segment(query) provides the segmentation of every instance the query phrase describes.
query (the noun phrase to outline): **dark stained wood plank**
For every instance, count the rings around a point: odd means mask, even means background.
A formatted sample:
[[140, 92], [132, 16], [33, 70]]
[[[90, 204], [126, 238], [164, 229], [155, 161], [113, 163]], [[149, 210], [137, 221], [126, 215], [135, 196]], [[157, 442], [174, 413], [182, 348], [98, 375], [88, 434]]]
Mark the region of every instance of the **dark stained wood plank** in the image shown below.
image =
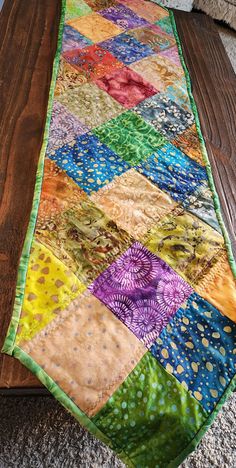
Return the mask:
[[190, 14], [175, 10], [175, 18], [179, 35], [182, 43], [185, 60], [191, 76], [193, 94], [198, 108], [202, 131], [206, 144], [216, 188], [220, 199], [222, 215], [231, 240], [234, 255], [236, 259], [236, 131], [236, 77], [213, 20], [206, 15], [195, 13]]
[[[0, 16], [0, 221], [0, 276], [1, 280], [0, 303], [0, 346], [2, 346], [12, 311], [15, 292], [17, 270], [31, 210], [37, 164], [43, 137], [49, 89], [51, 79], [53, 59], [55, 54], [57, 41], [57, 32], [59, 23], [61, 4], [60, 0], [5, 0]], [[16, 360], [5, 355], [0, 356], [0, 387], [39, 387], [39, 381]]]

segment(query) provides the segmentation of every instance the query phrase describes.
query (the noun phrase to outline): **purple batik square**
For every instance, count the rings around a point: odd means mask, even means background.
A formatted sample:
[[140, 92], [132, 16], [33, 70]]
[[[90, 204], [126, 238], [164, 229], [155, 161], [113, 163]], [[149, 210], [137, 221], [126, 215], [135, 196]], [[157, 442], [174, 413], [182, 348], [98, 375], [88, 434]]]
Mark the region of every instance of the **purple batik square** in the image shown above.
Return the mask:
[[92, 283], [89, 288], [92, 293], [106, 305], [107, 305], [116, 316], [149, 348], [174, 314], [190, 295], [194, 290], [180, 277], [162, 260], [148, 250], [140, 242], [136, 242]]
[[77, 137], [87, 132], [88, 128], [82, 123], [61, 104], [55, 100], [54, 102], [50, 127], [49, 138], [47, 150], [48, 154], [49, 153], [54, 150], [63, 146], [73, 140]]
[[111, 21], [121, 28], [126, 30], [140, 27], [149, 25], [149, 24], [145, 19], [140, 17], [133, 11], [129, 8], [124, 5], [118, 4], [113, 6], [112, 6], [103, 10], [98, 12], [103, 16], [103, 17]]

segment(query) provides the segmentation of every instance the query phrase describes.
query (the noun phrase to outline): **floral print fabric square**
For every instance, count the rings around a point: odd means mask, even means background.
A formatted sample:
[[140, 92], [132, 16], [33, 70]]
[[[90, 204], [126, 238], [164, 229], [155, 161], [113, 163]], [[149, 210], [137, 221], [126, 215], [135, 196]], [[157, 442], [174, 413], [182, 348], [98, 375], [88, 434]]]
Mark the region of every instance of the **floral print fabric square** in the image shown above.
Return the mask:
[[207, 187], [207, 175], [205, 169], [194, 161], [187, 157], [171, 144], [167, 144], [161, 148], [157, 148], [156, 153], [150, 156], [147, 160], [137, 167], [137, 170], [149, 178], [152, 182], [157, 184], [160, 188], [170, 194], [172, 198], [178, 202], [184, 202], [188, 196], [194, 194], [197, 189]]
[[124, 109], [120, 104], [94, 83], [85, 83], [83, 86], [77, 87], [70, 90], [66, 93], [61, 94], [57, 97], [58, 101], [62, 104], [86, 126], [90, 129], [99, 126], [104, 122], [122, 113]]
[[145, 18], [148, 21], [153, 22], [165, 17], [168, 17], [168, 11], [166, 11], [162, 8], [160, 6], [156, 5], [152, 2], [148, 2], [145, 0], [120, 0], [119, 3], [123, 3], [124, 4], [134, 11], [141, 17]]
[[223, 245], [223, 237], [217, 232], [194, 216], [182, 210], [182, 208], [180, 208], [163, 218], [159, 224], [151, 229], [147, 237], [145, 244], [152, 252], [159, 256], [165, 261], [186, 280], [194, 286], [197, 282], [198, 278], [207, 267], [212, 259], [218, 255]]
[[54, 93], [55, 99], [54, 105], [56, 103], [56, 99], [62, 94], [79, 86], [81, 86], [88, 81], [88, 80], [82, 70], [78, 70], [74, 67], [68, 63], [66, 61], [63, 57], [61, 57], [59, 67], [58, 75]]
[[107, 19], [113, 22], [118, 26], [123, 29], [131, 29], [147, 25], [148, 23], [145, 19], [140, 17], [131, 10], [124, 5], [118, 3], [118, 4], [115, 5], [108, 8], [104, 10], [100, 11], [100, 14]]
[[193, 123], [193, 115], [185, 111], [174, 102], [168, 99], [164, 94], [158, 94], [148, 99], [147, 99], [141, 103], [134, 109], [136, 113], [149, 123], [153, 125], [157, 130], [164, 134], [167, 138], [171, 140], [175, 138], [175, 136], [182, 132]]
[[144, 247], [140, 243], [136, 242], [115, 262], [97, 278], [89, 288], [92, 293], [109, 307], [116, 316], [148, 347], [149, 347], [167, 324], [171, 317], [191, 293], [192, 291], [191, 287], [186, 283], [162, 260], [151, 253]]
[[91, 197], [95, 204], [99, 206], [108, 216], [116, 222], [118, 226], [126, 231], [137, 239], [141, 239], [146, 234], [147, 230], [167, 213], [173, 210], [176, 204], [169, 196], [156, 187], [134, 169], [131, 169], [121, 176], [115, 178], [113, 182], [107, 185], [96, 193], [94, 193]]
[[107, 50], [112, 54], [120, 61], [127, 65], [140, 60], [145, 57], [154, 54], [153, 49], [146, 45], [139, 42], [133, 37], [125, 33], [104, 42], [101, 42], [100, 45], [103, 48]]
[[104, 76], [100, 79], [96, 81], [96, 84], [108, 93], [121, 104], [126, 108], [129, 109], [133, 107], [147, 98], [154, 95], [158, 92], [154, 87], [147, 82], [139, 75], [132, 70], [125, 66], [122, 70], [117, 70], [110, 74]]
[[103, 41], [119, 34], [122, 32], [122, 29], [117, 26], [113, 23], [102, 17], [100, 14], [94, 12], [84, 17], [80, 17], [82, 18], [72, 20], [69, 24], [75, 29], [79, 31], [83, 35], [89, 39], [94, 43], [99, 43], [97, 42]]
[[64, 53], [64, 57], [68, 63], [69, 63], [83, 74], [84, 74], [87, 80], [93, 80], [99, 78], [103, 76], [107, 73], [111, 72], [123, 66], [118, 60], [107, 51], [96, 45], [92, 45], [83, 49], [77, 49]]
[[214, 407], [224, 392], [235, 372], [236, 360], [235, 348], [236, 346], [236, 325], [225, 317], [220, 314], [218, 310], [194, 292], [189, 298], [186, 304], [181, 307], [170, 322], [167, 328], [163, 330], [156, 343], [152, 346], [151, 351], [161, 364], [182, 383], [201, 404], [206, 411], [211, 412]]
[[115, 258], [128, 248], [132, 241], [129, 235], [124, 231], [118, 228], [115, 222], [106, 217], [104, 213], [88, 199], [84, 199], [77, 206], [62, 213], [55, 218], [54, 221], [47, 226], [36, 228], [36, 238], [47, 247], [86, 285], [92, 281], [106, 268], [113, 262]]
[[194, 124], [176, 137], [174, 141], [173, 139], [173, 144], [192, 159], [196, 160], [199, 164], [204, 165], [205, 165], [203, 158], [199, 140], [195, 124]]
[[78, 138], [70, 144], [65, 146], [50, 154], [50, 158], [56, 162], [58, 166], [65, 170], [68, 175], [88, 194], [92, 192], [96, 191], [104, 185], [108, 183], [113, 179], [115, 175], [119, 175], [130, 168], [125, 161], [120, 158], [110, 149], [106, 145], [102, 144], [96, 136], [91, 133], [88, 133]]
[[[102, 142], [108, 146], [121, 157], [130, 164], [134, 165], [145, 159], [160, 147], [164, 145], [166, 141], [164, 137], [157, 132], [141, 118], [130, 111], [127, 111], [120, 116], [97, 128], [93, 131]], [[137, 145], [137, 140], [140, 144]], [[123, 143], [125, 139], [125, 146]]]
[[154, 56], [142, 59], [137, 62], [130, 64], [131, 68], [139, 74], [145, 79], [162, 92], [169, 86], [173, 86], [177, 80], [179, 80], [181, 76], [171, 62], [167, 58], [160, 55], [154, 55]]

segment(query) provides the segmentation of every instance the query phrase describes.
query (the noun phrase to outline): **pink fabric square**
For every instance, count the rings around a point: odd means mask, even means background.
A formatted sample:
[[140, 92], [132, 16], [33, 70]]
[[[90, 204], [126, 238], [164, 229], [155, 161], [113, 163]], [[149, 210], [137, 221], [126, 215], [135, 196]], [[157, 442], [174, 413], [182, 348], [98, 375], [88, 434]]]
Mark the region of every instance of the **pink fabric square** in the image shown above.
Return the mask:
[[154, 95], [159, 92], [156, 88], [134, 71], [127, 67], [122, 68], [116, 71], [106, 75], [100, 79], [97, 80], [96, 83], [102, 90], [104, 90], [126, 108], [129, 109], [135, 106], [141, 102], [145, 99]]

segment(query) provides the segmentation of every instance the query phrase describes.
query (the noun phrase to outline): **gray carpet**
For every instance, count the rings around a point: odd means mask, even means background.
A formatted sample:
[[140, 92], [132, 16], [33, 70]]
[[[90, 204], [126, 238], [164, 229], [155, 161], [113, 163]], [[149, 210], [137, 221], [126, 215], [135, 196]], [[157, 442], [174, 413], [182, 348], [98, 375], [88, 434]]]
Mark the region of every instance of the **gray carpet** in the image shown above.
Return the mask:
[[[5, 397], [0, 397], [0, 468], [120, 468], [124, 466], [109, 449], [84, 430], [53, 398], [45, 397], [27, 397], [23, 398]], [[235, 432], [236, 410], [236, 394], [234, 394], [225, 406], [195, 452], [182, 464], [182, 468], [206, 468], [210, 467], [221, 468], [236, 468], [236, 439]], [[219, 31], [229, 56], [236, 72], [236, 33], [220, 26]], [[192, 0], [163, 0], [164, 5], [191, 10]]]

